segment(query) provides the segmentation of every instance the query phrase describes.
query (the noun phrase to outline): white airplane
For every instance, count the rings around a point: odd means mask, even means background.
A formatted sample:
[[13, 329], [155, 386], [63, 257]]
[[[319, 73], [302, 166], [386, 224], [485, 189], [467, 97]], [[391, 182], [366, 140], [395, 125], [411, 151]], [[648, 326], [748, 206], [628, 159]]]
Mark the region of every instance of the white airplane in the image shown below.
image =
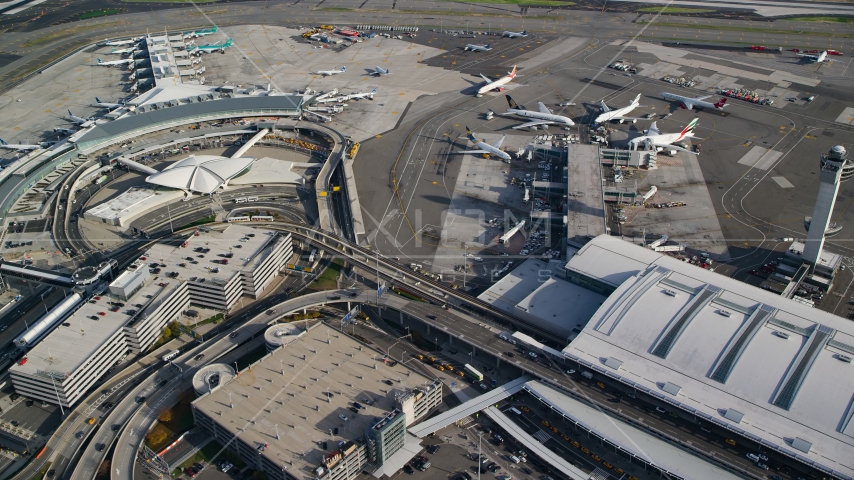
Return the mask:
[[511, 81], [515, 78], [516, 74], [516, 67], [514, 64], [513, 70], [505, 76], [498, 79], [499, 80], [492, 81], [483, 75], [481, 73], [481, 76], [487, 84], [483, 86], [476, 92], [478, 97], [482, 96], [485, 93], [497, 89], [499, 92], [504, 90], [503, 86]]
[[312, 74], [326, 76], [334, 75], [336, 74], [343, 73], [346, 71], [346, 67], [343, 67], [339, 70], [324, 70], [313, 72], [311, 72]]
[[828, 58], [828, 51], [822, 51], [819, 55], [811, 54], [805, 54], [797, 53], [796, 55], [799, 57], [805, 58], [810, 61], [817, 63], [824, 63], [829, 62], [842, 63], [840, 61]]
[[698, 118], [694, 118], [690, 124], [679, 133], [661, 134], [656, 126], [656, 122], [653, 122], [643, 136], [632, 139], [629, 143], [630, 148], [635, 151], [642, 142], [648, 149], [651, 147], [657, 150], [661, 148], [677, 150], [697, 155], [698, 153], [682, 147], [671, 145], [685, 138], [694, 138], [693, 131], [698, 122]]
[[119, 46], [135, 44], [141, 39], [139, 38], [135, 38], [128, 40], [122, 40], [112, 41], [108, 39], [105, 39], [103, 46]]
[[511, 159], [510, 155], [500, 149], [501, 146], [506, 136], [502, 136], [495, 145], [490, 145], [482, 141], [478, 141], [474, 136], [470, 129], [466, 127], [467, 138], [476, 145], [474, 146], [481, 150], [467, 150], [459, 153], [470, 154], [480, 153], [487, 155], [493, 155], [509, 162]]
[[527, 32], [525, 31], [519, 33], [519, 32], [504, 31], [502, 35], [504, 37], [514, 38], [527, 37]]
[[377, 90], [375, 87], [371, 92], [363, 93], [361, 92], [353, 94], [348, 95], [349, 99], [359, 100], [363, 98], [367, 98], [373, 100], [375, 94], [376, 94]]
[[65, 117], [72, 122], [77, 124], [84, 128], [93, 125], [95, 122], [91, 119], [87, 119], [74, 115], [69, 108], [68, 112], [69, 116]]
[[115, 54], [119, 54], [132, 53], [136, 51], [136, 47], [129, 47], [131, 48], [119, 49], [114, 48], [108, 53]]
[[390, 75], [390, 71], [388, 69], [384, 69], [378, 66], [375, 66], [374, 70], [370, 71], [370, 75], [381, 76], [383, 76]]
[[628, 106], [614, 110], [611, 110], [604, 101], [601, 101], [602, 113], [596, 117], [593, 123], [598, 124], [616, 120], [620, 123], [629, 120], [633, 123], [642, 118], [628, 117], [624, 116], [629, 113], [639, 106], [639, 101], [642, 94], [638, 94]]
[[509, 95], [505, 95], [510, 109], [505, 113], [500, 115], [512, 115], [536, 119], [536, 121], [528, 122], [511, 128], [518, 129], [529, 128], [539, 126], [544, 126], [554, 124], [561, 124], [571, 126], [575, 123], [569, 118], [565, 116], [553, 114], [542, 102], [538, 102], [538, 111], [527, 110], [524, 106], [519, 106]]
[[101, 58], [97, 58], [97, 66], [118, 66], [135, 62], [133, 58], [124, 59], [104, 62]]
[[9, 144], [4, 141], [0, 138], [0, 148], [21, 151], [28, 151], [40, 149], [43, 147], [41, 145], [19, 144]]
[[715, 109], [718, 110], [723, 110], [727, 100], [725, 97], [720, 99], [717, 103], [713, 103], [702, 101], [703, 100], [712, 96], [713, 95], [708, 95], [692, 98], [678, 95], [666, 92], [660, 92], [663, 98], [670, 101], [679, 102], [681, 108], [691, 110], [695, 107]]
[[59, 127], [53, 128], [53, 132], [62, 134], [69, 135], [76, 133], [76, 130], [72, 129], [68, 129]]
[[109, 109], [113, 109], [124, 106], [124, 103], [115, 103], [103, 102], [97, 97], [95, 97], [96, 101], [97, 102], [93, 104], [90, 106], [94, 106]]
[[471, 44], [467, 44], [464, 49], [466, 51], [490, 51], [491, 49], [490, 44], [482, 45]]

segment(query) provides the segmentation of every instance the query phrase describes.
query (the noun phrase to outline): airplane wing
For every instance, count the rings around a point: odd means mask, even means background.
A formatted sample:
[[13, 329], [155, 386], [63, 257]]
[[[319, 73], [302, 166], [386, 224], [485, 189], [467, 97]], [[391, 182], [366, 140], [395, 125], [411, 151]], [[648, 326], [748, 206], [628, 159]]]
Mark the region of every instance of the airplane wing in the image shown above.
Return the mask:
[[503, 135], [493, 146], [498, 149], [501, 148], [502, 145], [506, 137], [506, 136]]
[[703, 96], [695, 97], [692, 99], [699, 101], [701, 101], [712, 96], [713, 95], [705, 95]]
[[600, 102], [602, 110], [603, 113], [611, 111], [610, 110], [610, 109], [603, 100]]
[[455, 153], [464, 154], [490, 154], [494, 153], [489, 151], [483, 150], [467, 150], [458, 152]]
[[648, 136], [655, 136], [660, 134], [659, 130], [657, 129], [656, 122], [652, 122], [650, 125], [646, 134]]
[[533, 121], [535, 122], [530, 122], [518, 125], [517, 125], [510, 128], [517, 129], [522, 129], [531, 127], [536, 126], [540, 126], [551, 125], [555, 123], [554, 121]]
[[616, 116], [615, 117], [611, 117], [611, 120], [636, 121], [639, 120], [645, 120], [645, 118], [634, 117]]
[[549, 108], [545, 106], [542, 102], [538, 102], [538, 106], [540, 114], [541, 113], [545, 113], [549, 114], [552, 113], [549, 109]]
[[490, 83], [493, 81], [491, 80], [483, 75], [484, 74], [480, 74], [480, 75], [488, 85]]
[[689, 153], [694, 155], [698, 155], [700, 153], [694, 151], [677, 146], [673, 145], [656, 145], [665, 149], [675, 150], [684, 152]]

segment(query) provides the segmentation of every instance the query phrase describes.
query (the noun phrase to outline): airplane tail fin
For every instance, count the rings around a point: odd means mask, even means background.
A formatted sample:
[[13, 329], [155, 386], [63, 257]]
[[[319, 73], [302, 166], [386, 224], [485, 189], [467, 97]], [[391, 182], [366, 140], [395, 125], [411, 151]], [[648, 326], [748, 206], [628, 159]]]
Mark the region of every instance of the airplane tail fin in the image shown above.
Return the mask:
[[508, 95], [505, 95], [506, 98], [510, 109], [519, 109], [519, 107], [517, 103]]
[[715, 108], [721, 109], [725, 106], [727, 99], [728, 98], [723, 98], [716, 103], [714, 103]]
[[5, 140], [0, 139], [0, 145], [7, 145], [7, 142], [3, 141]]
[[346, 66], [342, 66], [341, 72], [345, 72], [346, 70]]
[[489, 43], [487, 44], [486, 44], [485, 48], [488, 49], [490, 49], [491, 48]]
[[523, 30], [522, 35], [527, 35], [527, 31], [525, 30]]
[[679, 138], [680, 140], [686, 136], [688, 136], [692, 134], [694, 129], [697, 124], [699, 119], [698, 118], [694, 118], [690, 123], [681, 133]]
[[96, 98], [96, 103], [102, 103], [98, 97], [96, 95], [95, 100]]
[[74, 114], [69, 110], [71, 109], [66, 110], [68, 111], [69, 116], [74, 117]]
[[97, 57], [97, 62], [98, 64], [102, 64], [103, 63], [102, 59], [98, 58]]
[[510, 77], [512, 78], [516, 76], [517, 67], [515, 64], [512, 70], [509, 74]]
[[468, 137], [472, 142], [476, 142], [476, 140], [468, 126], [466, 126], [466, 133]]
[[371, 93], [374, 94], [377, 92], [377, 88], [374, 88]]

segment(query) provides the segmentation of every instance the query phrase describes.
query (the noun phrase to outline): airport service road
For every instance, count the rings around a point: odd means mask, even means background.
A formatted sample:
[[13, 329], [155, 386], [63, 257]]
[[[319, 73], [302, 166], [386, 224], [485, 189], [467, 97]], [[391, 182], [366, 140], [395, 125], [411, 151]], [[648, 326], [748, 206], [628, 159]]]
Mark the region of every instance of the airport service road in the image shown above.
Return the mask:
[[[421, 333], [429, 339], [438, 334], [440, 343], [450, 335], [454, 337], [454, 346], [463, 351], [465, 347], [455, 342], [465, 343], [494, 357], [499, 364], [517, 368], [558, 385], [578, 398], [607, 409], [616, 408], [612, 401], [615, 392], [621, 392], [621, 387], [612, 386], [606, 377], [597, 375], [591, 380], [584, 379], [578, 374], [568, 375], [563, 371], [570, 368], [578, 370], [577, 365], [567, 363], [550, 368], [517, 352], [512, 359], [507, 356], [507, 352], [515, 352], [516, 347], [498, 338], [497, 334], [476, 324], [472, 318], [468, 321], [460, 321], [460, 316], [445, 311], [437, 306], [416, 302], [409, 302], [402, 310], [420, 322], [415, 323], [405, 320], [403, 325], [423, 329], [424, 324], [432, 325], [429, 333]], [[653, 429], [690, 443], [695, 447], [710, 453], [723, 461], [740, 467], [758, 476], [765, 476], [764, 472], [743, 459], [742, 448], [732, 448], [724, 442], [723, 432], [711, 425], [707, 425], [717, 434], [710, 435], [700, 430], [700, 425], [692, 419], [647, 413], [643, 408], [651, 406], [669, 407], [663, 404], [647, 398], [638, 393], [639, 400], [625, 398], [616, 410], [621, 414], [632, 417]], [[601, 381], [610, 386], [603, 390], [595, 384]], [[435, 315], [436, 319], [428, 319], [426, 315]]]

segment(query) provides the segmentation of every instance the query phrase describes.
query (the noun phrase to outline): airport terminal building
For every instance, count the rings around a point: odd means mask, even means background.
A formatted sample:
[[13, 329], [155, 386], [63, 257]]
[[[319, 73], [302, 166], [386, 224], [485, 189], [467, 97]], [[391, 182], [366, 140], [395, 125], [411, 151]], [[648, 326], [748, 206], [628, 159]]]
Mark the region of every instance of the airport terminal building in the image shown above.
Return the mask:
[[293, 251], [290, 234], [225, 224], [224, 228], [199, 230], [180, 245], [155, 244], [112, 282], [86, 301], [58, 327], [28, 352], [24, 358], [10, 368], [12, 382], [18, 394], [48, 402], [71, 406], [81, 399], [84, 393], [128, 353], [143, 351], [156, 341], [166, 324], [172, 321], [185, 322], [184, 312], [193, 305], [227, 313], [243, 295], [256, 298], [264, 292], [290, 257]]

